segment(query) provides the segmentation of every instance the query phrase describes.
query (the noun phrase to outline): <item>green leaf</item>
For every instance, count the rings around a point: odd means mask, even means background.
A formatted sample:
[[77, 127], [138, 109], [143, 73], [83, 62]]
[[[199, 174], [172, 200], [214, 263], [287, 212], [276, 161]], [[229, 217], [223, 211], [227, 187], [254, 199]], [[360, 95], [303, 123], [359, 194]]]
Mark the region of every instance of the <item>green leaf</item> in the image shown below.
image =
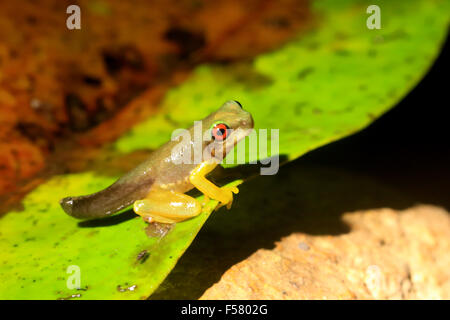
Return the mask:
[[[177, 226], [163, 238], [149, 238], [144, 231], [145, 223], [138, 218], [110, 226], [94, 226], [76, 221], [72, 218], [62, 213], [58, 203], [59, 199], [68, 194], [80, 194], [94, 192], [112, 183], [114, 179], [98, 176], [92, 173], [85, 173], [55, 178], [33, 191], [24, 202], [24, 211], [9, 214], [2, 219], [1, 245], [2, 253], [1, 278], [2, 284], [1, 299], [61, 299], [80, 294], [83, 299], [101, 299], [106, 298], [127, 299], [146, 298], [159, 284], [171, 270], [210, 214], [214, 203], [207, 207], [204, 213]], [[67, 268], [72, 265], [80, 266], [81, 290], [68, 290], [66, 284], [68, 277]], [[138, 256], [147, 249], [147, 256], [143, 254], [140, 260]], [[158, 266], [156, 270], [148, 266]], [[135, 290], [125, 290], [127, 287]]]
[[[363, 128], [400, 100], [422, 77], [435, 58], [447, 31], [450, 8], [450, 1], [378, 1], [381, 11], [381, 30], [366, 29], [366, 9], [369, 4], [364, 1], [339, 1], [323, 0], [314, 2], [312, 10], [316, 19], [310, 30], [276, 51], [256, 57], [253, 61], [225, 66], [204, 65], [197, 68], [185, 83], [169, 92], [163, 102], [162, 113], [143, 122], [113, 144], [118, 151], [126, 152], [157, 147], [170, 138], [173, 128], [190, 126], [194, 120], [200, 119], [229, 99], [239, 100], [253, 115], [257, 129], [280, 129], [279, 153], [292, 160], [310, 150]], [[193, 240], [216, 204], [212, 200], [199, 217], [177, 224], [164, 238], [149, 238], [144, 231], [145, 223], [137, 218], [120, 221], [110, 218], [100, 226], [76, 221], [62, 212], [57, 201], [67, 195], [86, 194], [100, 190], [113, 182], [116, 177], [105, 177], [92, 172], [55, 177], [25, 197], [23, 210], [8, 213], [0, 221], [0, 269], [0, 299], [51, 299], [77, 297], [89, 299], [132, 299], [148, 297], [164, 279]], [[71, 265], [80, 266], [81, 290], [67, 288], [67, 268]]]

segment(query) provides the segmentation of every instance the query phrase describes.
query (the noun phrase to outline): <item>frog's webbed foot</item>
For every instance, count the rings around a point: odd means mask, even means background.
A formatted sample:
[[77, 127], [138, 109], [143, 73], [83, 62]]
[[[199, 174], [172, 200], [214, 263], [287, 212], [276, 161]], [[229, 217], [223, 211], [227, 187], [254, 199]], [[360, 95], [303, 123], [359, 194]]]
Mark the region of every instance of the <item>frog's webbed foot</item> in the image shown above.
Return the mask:
[[226, 206], [228, 210], [229, 209], [231, 208], [233, 201], [233, 194], [237, 194], [239, 193], [239, 189], [237, 187], [233, 186], [225, 186], [221, 188], [220, 188], [224, 195], [223, 198], [228, 200], [224, 201], [219, 201], [219, 203], [216, 207], [215, 210], [217, 210], [224, 206]]
[[153, 221], [153, 223], [148, 224], [145, 229], [145, 232], [148, 237], [155, 238], [162, 238], [171, 231], [174, 226], [174, 224], [169, 224]]

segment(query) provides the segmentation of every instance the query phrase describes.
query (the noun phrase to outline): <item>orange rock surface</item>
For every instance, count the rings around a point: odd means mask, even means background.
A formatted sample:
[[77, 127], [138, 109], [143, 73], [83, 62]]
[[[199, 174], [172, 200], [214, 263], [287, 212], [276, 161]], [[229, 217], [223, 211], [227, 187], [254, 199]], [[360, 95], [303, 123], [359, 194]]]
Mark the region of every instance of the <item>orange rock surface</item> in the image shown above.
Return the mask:
[[450, 299], [450, 214], [439, 207], [421, 205], [402, 211], [387, 209], [370, 210], [344, 214], [343, 219], [351, 228], [350, 233], [334, 236], [314, 236], [301, 233], [294, 233], [278, 242], [273, 250], [260, 249], [247, 259], [233, 266], [223, 275], [221, 279], [204, 293], [201, 299]]

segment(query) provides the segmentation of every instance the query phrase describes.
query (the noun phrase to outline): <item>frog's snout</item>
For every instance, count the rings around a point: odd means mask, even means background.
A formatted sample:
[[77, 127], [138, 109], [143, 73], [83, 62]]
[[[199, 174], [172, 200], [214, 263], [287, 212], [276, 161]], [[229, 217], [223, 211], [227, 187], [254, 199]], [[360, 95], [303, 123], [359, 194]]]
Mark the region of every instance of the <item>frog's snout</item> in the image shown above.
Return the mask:
[[254, 128], [254, 122], [253, 118], [250, 113], [248, 113], [248, 117], [245, 119], [240, 121], [240, 127], [243, 128], [250, 129]]
[[73, 198], [71, 197], [67, 197], [60, 200], [60, 204], [62, 208], [68, 215], [72, 215], [73, 203]]

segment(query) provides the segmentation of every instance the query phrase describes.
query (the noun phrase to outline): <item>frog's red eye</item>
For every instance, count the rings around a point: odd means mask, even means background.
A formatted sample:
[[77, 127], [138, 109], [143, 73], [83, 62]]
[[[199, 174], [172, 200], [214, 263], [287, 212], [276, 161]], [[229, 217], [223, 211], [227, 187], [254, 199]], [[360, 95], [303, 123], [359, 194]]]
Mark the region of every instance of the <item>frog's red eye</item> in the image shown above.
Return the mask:
[[214, 125], [211, 131], [211, 134], [214, 140], [221, 141], [225, 140], [227, 137], [229, 133], [229, 129], [231, 129], [224, 123], [219, 123], [215, 125]]

